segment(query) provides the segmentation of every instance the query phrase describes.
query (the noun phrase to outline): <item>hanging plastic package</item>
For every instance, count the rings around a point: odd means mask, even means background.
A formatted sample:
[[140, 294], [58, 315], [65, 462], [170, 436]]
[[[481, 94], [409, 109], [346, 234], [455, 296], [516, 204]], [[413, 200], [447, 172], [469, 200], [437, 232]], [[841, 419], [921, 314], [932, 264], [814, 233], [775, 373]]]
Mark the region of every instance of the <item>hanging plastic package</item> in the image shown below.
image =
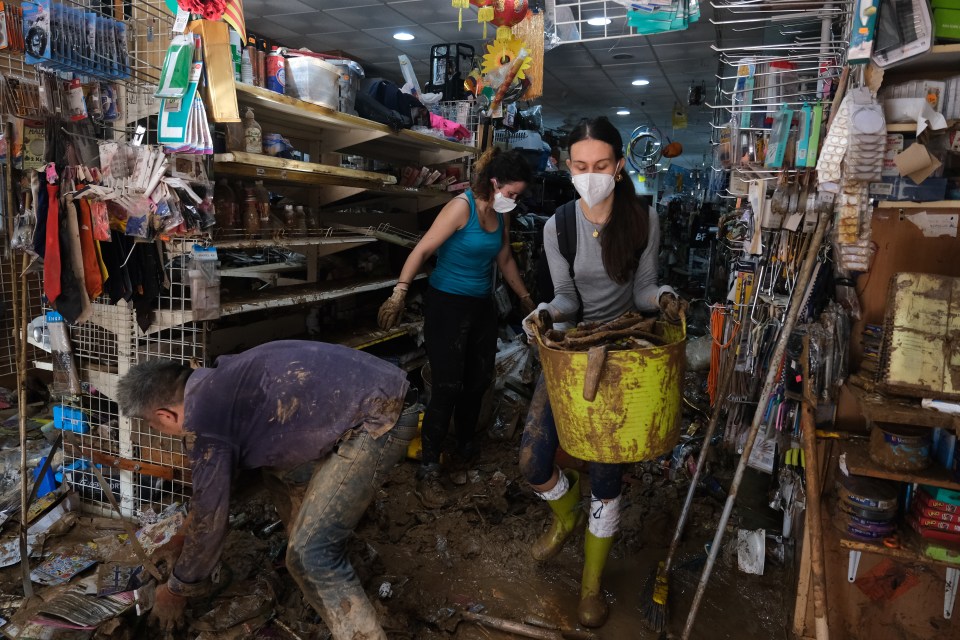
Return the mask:
[[51, 391], [58, 394], [77, 395], [82, 391], [77, 370], [73, 357], [73, 352], [66, 323], [61, 315], [53, 310], [46, 313], [46, 321], [49, 333], [53, 359], [54, 373]]
[[871, 182], [880, 180], [886, 146], [886, 125], [883, 110], [868, 88], [860, 87], [851, 92], [849, 136], [849, 145], [845, 160], [845, 178], [854, 180]]
[[194, 57], [194, 40], [193, 36], [178, 35], [173, 38], [169, 47], [162, 67], [159, 85], [154, 95], [159, 98], [172, 99], [184, 98], [191, 83], [191, 68]]
[[798, 125], [799, 129], [797, 138], [796, 157], [796, 168], [805, 167], [807, 162], [807, 156], [809, 148], [809, 142], [811, 134], [812, 114], [812, 109], [810, 104], [804, 104], [800, 112]]
[[791, 123], [793, 118], [794, 111], [785, 105], [781, 105], [780, 110], [775, 114], [770, 143], [767, 149], [765, 157], [765, 167], [770, 168], [778, 168], [782, 167], [790, 132]]
[[190, 279], [191, 299], [194, 321], [216, 319], [220, 317], [220, 281], [219, 264], [216, 247], [205, 247], [194, 244], [192, 250], [188, 274]]

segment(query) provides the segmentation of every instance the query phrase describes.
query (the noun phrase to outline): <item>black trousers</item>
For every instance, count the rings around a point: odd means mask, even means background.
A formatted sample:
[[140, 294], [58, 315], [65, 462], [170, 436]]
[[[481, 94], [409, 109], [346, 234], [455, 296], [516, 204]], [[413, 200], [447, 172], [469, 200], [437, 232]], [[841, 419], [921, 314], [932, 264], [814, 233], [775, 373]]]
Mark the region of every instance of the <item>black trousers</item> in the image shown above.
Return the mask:
[[483, 396], [491, 381], [495, 361], [498, 324], [496, 305], [492, 297], [480, 298], [451, 294], [429, 287], [425, 296], [424, 323], [425, 346], [431, 369], [432, 389], [422, 426], [423, 464], [438, 463], [451, 418], [453, 418], [458, 448], [462, 453], [469, 447], [475, 435]]

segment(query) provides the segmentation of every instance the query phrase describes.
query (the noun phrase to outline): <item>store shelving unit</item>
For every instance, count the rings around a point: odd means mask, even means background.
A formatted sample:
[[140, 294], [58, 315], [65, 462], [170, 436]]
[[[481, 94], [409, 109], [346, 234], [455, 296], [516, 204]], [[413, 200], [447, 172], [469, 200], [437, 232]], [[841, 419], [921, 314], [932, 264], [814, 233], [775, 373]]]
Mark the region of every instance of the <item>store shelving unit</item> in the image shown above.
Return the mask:
[[[321, 229], [264, 230], [263, 237], [247, 237], [241, 230], [219, 229], [206, 238], [165, 238], [165, 274], [171, 286], [160, 298], [148, 328], [138, 327], [133, 308], [124, 302], [112, 305], [97, 301], [91, 321], [73, 329], [81, 378], [98, 393], [82, 402], [91, 412], [109, 416], [109, 399], [116, 397], [117, 382], [134, 364], [146, 358], [163, 357], [209, 365], [217, 355], [272, 340], [305, 333], [307, 307], [391, 288], [398, 282], [394, 276], [331, 277], [323, 273], [322, 258], [386, 240], [409, 247], [410, 234], [398, 234], [388, 213], [371, 228], [360, 225], [342, 229], [327, 223]], [[399, 185], [396, 176], [380, 169], [390, 162], [442, 168], [444, 164], [473, 158], [476, 148], [412, 131], [394, 131], [383, 125], [261, 89], [237, 83], [237, 98], [241, 107], [252, 106], [264, 132], [280, 132], [310, 154], [311, 163], [242, 152], [219, 153], [213, 157], [213, 176], [261, 181], [317, 210], [348, 199], [352, 206], [358, 204], [411, 214], [446, 203], [454, 194], [435, 188], [411, 189]], [[162, 441], [136, 421], [119, 415], [119, 439], [92, 434], [76, 444], [83, 457], [105, 466], [119, 482], [120, 505], [124, 516], [135, 516], [149, 504], [175, 502], [189, 495], [189, 477], [186, 458], [178, 442], [169, 439]], [[249, 265], [241, 263], [222, 269], [221, 276], [233, 285], [222, 289], [219, 316], [213, 320], [199, 319], [191, 307], [187, 259], [195, 242], [216, 247], [221, 252], [260, 254], [272, 252], [282, 258]], [[406, 323], [391, 331], [380, 331], [368, 318], [343, 330], [321, 333], [318, 338], [360, 349], [419, 333], [422, 322]], [[366, 157], [365, 165], [375, 164], [379, 170], [362, 170], [341, 165], [342, 154]], [[85, 505], [87, 510], [109, 516], [109, 509], [95, 502]], [[144, 490], [146, 484], [165, 481], [164, 491]], [[287, 250], [302, 255], [292, 262], [282, 256]]]
[[[908, 527], [901, 525], [894, 542], [873, 543], [840, 538], [840, 547], [849, 551], [847, 581], [855, 582], [862, 553], [872, 553], [911, 563], [945, 567], [944, 607], [943, 617], [951, 619], [957, 592], [960, 587], [960, 545], [955, 546], [945, 542], [924, 539]], [[870, 427], [875, 421], [929, 428], [960, 429], [960, 420], [955, 416], [923, 408], [907, 400], [892, 400], [848, 385]], [[865, 476], [912, 484], [922, 484], [956, 490], [960, 490], [960, 482], [945, 469], [936, 466], [920, 471], [906, 472], [887, 469], [873, 462], [862, 449], [847, 448], [842, 459], [847, 471], [852, 475]], [[937, 549], [936, 557], [929, 555], [932, 548]]]

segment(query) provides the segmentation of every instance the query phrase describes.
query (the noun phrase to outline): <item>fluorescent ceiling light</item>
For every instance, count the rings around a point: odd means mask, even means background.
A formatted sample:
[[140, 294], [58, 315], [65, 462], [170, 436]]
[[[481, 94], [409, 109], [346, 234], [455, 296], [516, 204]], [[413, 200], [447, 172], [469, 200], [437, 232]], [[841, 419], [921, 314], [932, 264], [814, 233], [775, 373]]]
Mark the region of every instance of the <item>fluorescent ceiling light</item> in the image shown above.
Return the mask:
[[599, 27], [604, 26], [611, 24], [612, 20], [608, 18], [604, 17], [595, 17], [587, 20], [587, 24], [591, 26], [595, 26]]
[[414, 39], [415, 37], [414, 35], [407, 32], [398, 32], [393, 35], [393, 38], [398, 40], [405, 41], [409, 41]]
[[636, 86], [645, 86], [650, 84], [650, 81], [645, 79], [639, 79], [632, 81], [631, 85]]
[[626, 109], [619, 109], [616, 113], [616, 115], [624, 116], [629, 115], [630, 115], [630, 111]]

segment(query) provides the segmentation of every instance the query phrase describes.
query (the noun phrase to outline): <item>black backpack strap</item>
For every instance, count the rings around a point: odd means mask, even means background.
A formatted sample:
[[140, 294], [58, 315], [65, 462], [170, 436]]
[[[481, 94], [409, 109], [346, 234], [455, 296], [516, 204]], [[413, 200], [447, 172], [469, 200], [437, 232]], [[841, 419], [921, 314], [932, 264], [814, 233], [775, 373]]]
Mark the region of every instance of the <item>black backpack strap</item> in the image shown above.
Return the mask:
[[583, 307], [582, 298], [576, 288], [574, 265], [577, 247], [577, 235], [576, 200], [566, 203], [557, 209], [555, 217], [558, 246], [559, 251], [567, 262], [570, 276], [575, 288], [579, 302], [579, 308], [577, 314], [577, 323], [583, 319]]

